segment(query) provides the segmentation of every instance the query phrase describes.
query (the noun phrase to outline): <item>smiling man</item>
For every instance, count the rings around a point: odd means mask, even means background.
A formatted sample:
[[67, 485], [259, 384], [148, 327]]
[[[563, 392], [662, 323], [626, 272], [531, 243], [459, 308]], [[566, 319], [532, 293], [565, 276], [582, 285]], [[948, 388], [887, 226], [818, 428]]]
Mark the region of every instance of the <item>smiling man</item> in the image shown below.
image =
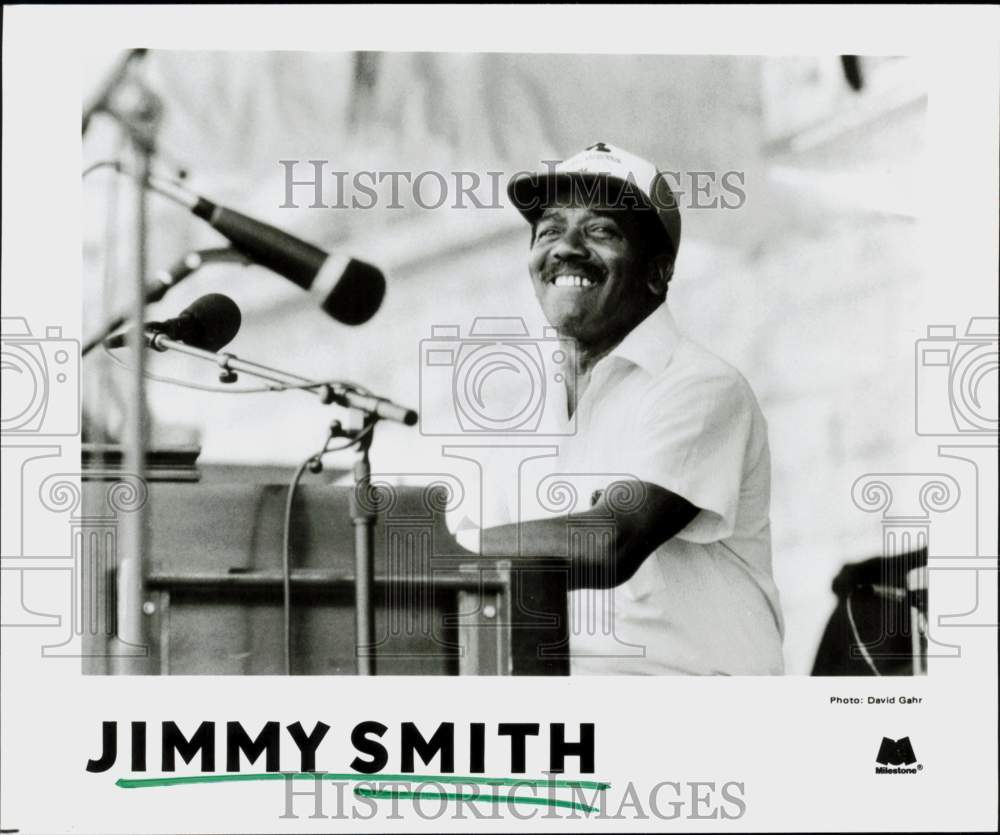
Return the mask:
[[507, 523], [484, 528], [474, 548], [486, 556], [524, 555], [564, 558], [570, 574], [572, 673], [719, 674], [781, 674], [782, 619], [772, 577], [769, 516], [770, 466], [766, 425], [751, 389], [737, 370], [681, 335], [665, 302], [680, 241], [680, 216], [672, 190], [653, 164], [612, 146], [598, 143], [543, 174], [523, 174], [511, 180], [507, 193], [531, 226], [529, 270], [537, 298], [549, 323], [575, 346], [576, 374], [565, 374], [565, 391], [556, 406], [564, 420], [575, 419], [576, 432], [561, 438], [552, 473], [596, 486], [562, 514], [544, 513], [531, 503], [544, 490], [520, 487]]

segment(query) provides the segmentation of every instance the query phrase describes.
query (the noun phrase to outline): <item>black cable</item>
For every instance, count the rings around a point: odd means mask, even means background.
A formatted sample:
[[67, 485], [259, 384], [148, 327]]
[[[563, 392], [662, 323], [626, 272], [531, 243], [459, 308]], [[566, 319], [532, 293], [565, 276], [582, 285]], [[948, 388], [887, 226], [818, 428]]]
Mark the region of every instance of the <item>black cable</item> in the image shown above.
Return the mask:
[[850, 629], [854, 640], [859, 650], [860, 655], [875, 676], [882, 676], [870, 654], [866, 645], [862, 639], [854, 618], [852, 606], [852, 600], [853, 590], [847, 594], [846, 603], [846, 612]]
[[122, 163], [118, 160], [101, 160], [85, 168], [82, 173], [82, 179], [86, 179], [92, 173], [105, 167], [110, 167], [120, 172], [122, 169]]
[[[133, 176], [131, 172], [127, 170], [123, 162], [118, 159], [106, 159], [93, 163], [85, 168], [82, 173], [82, 179], [86, 179], [91, 174], [105, 167], [112, 168], [118, 173], [128, 176]], [[182, 181], [187, 179], [188, 175], [187, 169], [179, 165], [171, 157], [166, 157], [172, 168], [170, 172], [169, 176], [176, 180]], [[162, 158], [165, 157], [161, 149], [158, 155]]]
[[290, 483], [286, 499], [283, 536], [283, 638], [285, 675], [292, 675], [291, 584], [291, 518], [295, 494], [306, 469], [319, 473], [322, 468], [322, 457], [330, 453], [344, 451], [359, 444], [374, 429], [374, 423], [370, 424], [347, 443], [337, 447], [330, 447], [329, 443], [336, 436], [335, 431], [339, 431], [339, 421], [331, 426], [331, 433], [323, 449], [305, 459], [297, 468]]
[[289, 676], [292, 674], [291, 661], [292, 656], [291, 639], [291, 549], [290, 545], [291, 531], [291, 516], [295, 492], [306, 469], [318, 461], [318, 455], [313, 455], [303, 461], [296, 470], [289, 486], [286, 502], [284, 521], [283, 546], [283, 627], [284, 649], [284, 673]]

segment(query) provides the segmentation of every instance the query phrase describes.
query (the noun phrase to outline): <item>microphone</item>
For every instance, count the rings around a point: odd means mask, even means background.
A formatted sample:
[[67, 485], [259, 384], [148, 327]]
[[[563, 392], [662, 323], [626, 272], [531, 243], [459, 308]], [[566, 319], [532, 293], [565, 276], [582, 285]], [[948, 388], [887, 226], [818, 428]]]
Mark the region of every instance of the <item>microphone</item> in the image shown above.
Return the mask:
[[366, 411], [382, 419], [390, 420], [402, 423], [407, 426], [414, 426], [419, 420], [418, 413], [412, 409], [397, 404], [389, 399], [365, 394], [341, 387], [338, 391], [333, 393], [333, 401], [342, 405]]
[[[244, 372], [284, 387], [301, 388], [319, 397], [324, 404], [332, 403], [361, 410], [378, 418], [397, 421], [411, 427], [418, 422], [418, 414], [413, 410], [341, 382], [314, 382], [306, 378], [241, 359], [229, 353], [216, 355], [218, 351], [235, 337], [241, 325], [241, 313], [235, 302], [223, 294], [208, 294], [198, 299], [176, 317], [162, 322], [148, 322], [143, 327], [146, 345], [160, 351], [174, 350], [214, 362], [228, 374], [228, 379], [220, 378], [223, 383], [236, 380], [236, 372]], [[131, 330], [104, 339], [104, 344], [109, 350], [127, 345]]]
[[[232, 341], [241, 327], [241, 313], [235, 302], [225, 295], [213, 293], [200, 297], [176, 317], [162, 322], [149, 322], [144, 324], [142, 329], [146, 337], [147, 344], [151, 344], [154, 337], [161, 334], [173, 340], [214, 353]], [[128, 344], [131, 330], [111, 336], [103, 344], [110, 349], [120, 348]]]
[[275, 227], [216, 204], [176, 183], [157, 176], [149, 176], [146, 181], [152, 189], [189, 209], [192, 213], [206, 221], [229, 240], [233, 247], [256, 263], [274, 271], [311, 293], [325, 313], [345, 324], [356, 325], [366, 322], [378, 311], [385, 294], [385, 277], [377, 267], [342, 254], [331, 254]]
[[[230, 247], [214, 248], [190, 251], [168, 268], [158, 272], [153, 283], [149, 285], [145, 293], [144, 304], [148, 305], [161, 300], [171, 288], [203, 266], [212, 263], [235, 262], [245, 264], [251, 263], [247, 257]], [[91, 338], [83, 345], [81, 353], [84, 357], [96, 347], [104, 342], [107, 337], [127, 323], [127, 317], [119, 315], [106, 324], [98, 335]]]

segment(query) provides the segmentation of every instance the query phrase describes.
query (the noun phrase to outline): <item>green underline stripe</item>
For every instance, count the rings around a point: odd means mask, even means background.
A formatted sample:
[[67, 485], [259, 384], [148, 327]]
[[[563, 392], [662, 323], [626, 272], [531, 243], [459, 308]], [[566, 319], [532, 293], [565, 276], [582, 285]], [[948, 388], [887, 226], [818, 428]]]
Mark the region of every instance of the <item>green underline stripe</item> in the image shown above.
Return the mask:
[[373, 783], [400, 782], [452, 784], [456, 783], [501, 786], [523, 786], [592, 789], [603, 791], [610, 787], [610, 783], [580, 780], [553, 780], [476, 776], [443, 775], [387, 774], [366, 775], [354, 773], [294, 772], [204, 774], [191, 776], [140, 778], [118, 778], [114, 785], [126, 789], [229, 782], [265, 781], [291, 779], [296, 780], [337, 780]]
[[597, 807], [590, 806], [586, 804], [556, 799], [532, 797], [504, 797], [493, 795], [484, 795], [461, 793], [444, 793], [424, 791], [380, 790], [372, 790], [361, 787], [355, 787], [354, 794], [364, 797], [379, 799], [436, 799], [481, 801], [496, 803], [507, 803], [527, 805], [536, 805], [566, 808], [587, 812], [598, 811]]

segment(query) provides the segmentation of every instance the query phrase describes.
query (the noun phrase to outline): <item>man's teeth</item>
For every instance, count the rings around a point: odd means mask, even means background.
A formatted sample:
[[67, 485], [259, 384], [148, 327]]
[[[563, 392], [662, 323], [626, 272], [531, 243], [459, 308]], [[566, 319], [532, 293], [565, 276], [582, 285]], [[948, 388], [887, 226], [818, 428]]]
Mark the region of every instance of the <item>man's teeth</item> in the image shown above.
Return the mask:
[[553, 283], [555, 287], [581, 287], [585, 288], [594, 286], [595, 282], [586, 277], [578, 275], [561, 275], [556, 277]]

